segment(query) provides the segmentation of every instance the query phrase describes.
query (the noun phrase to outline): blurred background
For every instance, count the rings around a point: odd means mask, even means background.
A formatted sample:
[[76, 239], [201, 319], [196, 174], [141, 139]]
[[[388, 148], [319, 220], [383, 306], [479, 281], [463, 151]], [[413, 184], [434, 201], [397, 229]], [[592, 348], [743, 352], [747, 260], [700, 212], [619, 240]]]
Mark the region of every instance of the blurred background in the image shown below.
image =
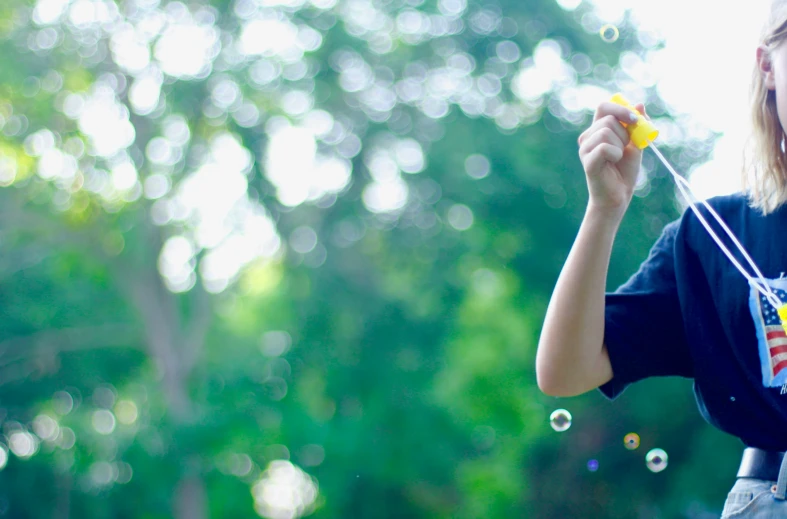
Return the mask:
[[[695, 408], [690, 381], [676, 378], [643, 381], [610, 403], [597, 392], [570, 399], [546, 397], [536, 387], [534, 364], [537, 339], [549, 296], [583, 214], [587, 194], [575, 143], [597, 104], [617, 90], [642, 103], [661, 129], [660, 146], [680, 171], [689, 172], [713, 159], [727, 118], [717, 117], [727, 84], [719, 83], [703, 113], [690, 111], [710, 96], [703, 83], [725, 58], [705, 52], [722, 41], [669, 44], [697, 23], [690, 3], [660, 2], [662, 20], [625, 2], [557, 0], [3, 0], [0, 17], [0, 516], [19, 518], [504, 518], [717, 518], [734, 477], [742, 445], [705, 424]], [[682, 211], [667, 173], [647, 152], [633, 204], [615, 246], [609, 284], [612, 290], [634, 272], [663, 226]], [[738, 172], [728, 167], [728, 176], [711, 175], [708, 184], [719, 187]], [[645, 460], [652, 449], [664, 449], [660, 460]], [[698, 75], [687, 77], [687, 59]]]

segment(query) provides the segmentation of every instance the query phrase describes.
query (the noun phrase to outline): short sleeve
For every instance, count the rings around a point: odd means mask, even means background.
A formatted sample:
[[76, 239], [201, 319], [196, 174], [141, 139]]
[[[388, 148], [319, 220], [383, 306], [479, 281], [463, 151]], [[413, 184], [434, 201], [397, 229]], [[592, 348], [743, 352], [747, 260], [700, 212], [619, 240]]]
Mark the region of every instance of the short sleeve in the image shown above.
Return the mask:
[[624, 284], [614, 292], [606, 294], [604, 338], [613, 372], [613, 379], [598, 388], [610, 401], [620, 395], [629, 384], [649, 377], [674, 375], [688, 377], [694, 376], [691, 358], [685, 335], [675, 274], [675, 246], [680, 220], [667, 225], [637, 272]]

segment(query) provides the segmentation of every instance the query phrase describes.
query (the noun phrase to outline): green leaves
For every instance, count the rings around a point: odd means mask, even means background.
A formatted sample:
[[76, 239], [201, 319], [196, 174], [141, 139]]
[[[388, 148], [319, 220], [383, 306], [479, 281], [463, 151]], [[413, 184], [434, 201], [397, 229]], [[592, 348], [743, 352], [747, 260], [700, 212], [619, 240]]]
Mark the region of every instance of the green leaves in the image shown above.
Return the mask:
[[[618, 46], [605, 44], [579, 24], [591, 5], [567, 13], [550, 0], [491, 3], [330, 1], [95, 2], [7, 1], [0, 8], [0, 216], [0, 418], [5, 445], [14, 433], [31, 435], [39, 449], [29, 460], [13, 452], [0, 477], [0, 514], [16, 517], [293, 517], [313, 510], [313, 517], [607, 517], [608, 509], [588, 503], [594, 491], [619, 504], [637, 487], [637, 502], [654, 502], [645, 468], [619, 456], [618, 428], [699, 434], [703, 427], [687, 404], [664, 415], [642, 411], [642, 401], [682, 398], [663, 385], [609, 410], [596, 394], [571, 401], [576, 424], [560, 437], [548, 427], [548, 414], [558, 403], [537, 391], [534, 369], [535, 350], [545, 306], [587, 200], [575, 141], [591, 112], [577, 100], [618, 86], [611, 66], [620, 50], [641, 51], [630, 26]], [[613, 278], [633, 270], [650, 246], [646, 232], [675, 216], [671, 193], [656, 178], [649, 195], [631, 209], [614, 257]], [[684, 486], [669, 487], [676, 511], [693, 493]], [[609, 79], [577, 69], [598, 63], [608, 66]], [[632, 485], [626, 491], [607, 484], [622, 473]], [[696, 491], [700, 499], [717, 500], [716, 487]], [[599, 459], [598, 474], [586, 470], [589, 455]], [[620, 517], [636, 516], [635, 506], [620, 505]], [[40, 426], [56, 422], [52, 437]], [[666, 478], [681, 458], [672, 456]], [[614, 459], [617, 473], [603, 473]], [[578, 484], [589, 492], [566, 492]]]

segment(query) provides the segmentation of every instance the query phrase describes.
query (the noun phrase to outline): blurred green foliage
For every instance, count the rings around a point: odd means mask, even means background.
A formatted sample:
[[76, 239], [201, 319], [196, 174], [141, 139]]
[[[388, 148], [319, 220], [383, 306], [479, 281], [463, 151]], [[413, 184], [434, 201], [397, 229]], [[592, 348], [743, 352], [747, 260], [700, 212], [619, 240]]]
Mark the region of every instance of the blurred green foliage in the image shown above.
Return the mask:
[[[611, 404], [595, 392], [572, 400], [545, 397], [535, 383], [535, 348], [546, 303], [581, 217], [586, 195], [575, 139], [590, 120], [589, 107], [564, 104], [584, 85], [608, 91], [633, 87], [616, 63], [621, 52], [644, 53], [635, 27], [623, 22], [615, 45], [598, 38], [591, 6], [565, 11], [553, 1], [319, 1], [6, 0], [0, 8], [0, 123], [0, 416], [7, 463], [0, 474], [0, 515], [10, 517], [149, 518], [258, 517], [354, 517], [703, 518], [718, 512], [733, 476], [740, 445], [699, 420], [688, 380], [646, 380]], [[612, 289], [634, 271], [663, 224], [678, 215], [668, 178], [652, 165], [617, 240], [609, 282]], [[312, 132], [284, 152], [284, 164], [271, 163], [277, 131], [291, 126]], [[682, 142], [668, 149], [679, 165], [702, 159], [709, 143]], [[655, 474], [645, 469], [645, 452], [661, 446], [670, 455], [668, 470]], [[548, 415], [561, 406], [573, 413], [574, 425], [562, 434], [549, 428]], [[668, 116], [654, 89], [635, 89], [652, 113]], [[625, 450], [622, 437], [633, 430], [643, 438], [639, 450]], [[333, 158], [334, 170], [316, 170], [318, 158]]]

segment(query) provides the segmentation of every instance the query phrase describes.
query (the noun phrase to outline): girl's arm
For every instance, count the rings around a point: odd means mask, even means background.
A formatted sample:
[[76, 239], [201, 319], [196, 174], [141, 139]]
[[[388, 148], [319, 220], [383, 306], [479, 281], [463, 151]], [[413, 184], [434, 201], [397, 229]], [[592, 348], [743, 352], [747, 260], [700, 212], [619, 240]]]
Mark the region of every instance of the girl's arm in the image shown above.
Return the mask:
[[[612, 378], [613, 372], [604, 342], [604, 314], [606, 281], [613, 241], [621, 220], [630, 202], [641, 162], [642, 152], [630, 143], [630, 137], [621, 123], [631, 123], [634, 119], [630, 110], [610, 102], [599, 105], [593, 123], [579, 138], [579, 154], [585, 171], [589, 192], [589, 204], [577, 237], [559, 277], [548, 308], [539, 342], [536, 360], [536, 372], [539, 387], [544, 393], [555, 396], [574, 396], [596, 388]], [[637, 109], [644, 114], [644, 107], [640, 104]]]
[[612, 378], [612, 368], [603, 342], [604, 332], [604, 313], [606, 280], [613, 240], [619, 224], [603, 213], [589, 208], [585, 215], [578, 234], [559, 277], [548, 307], [539, 343], [536, 361], [536, 369], [539, 388], [545, 393], [554, 396], [574, 396], [596, 388]]

